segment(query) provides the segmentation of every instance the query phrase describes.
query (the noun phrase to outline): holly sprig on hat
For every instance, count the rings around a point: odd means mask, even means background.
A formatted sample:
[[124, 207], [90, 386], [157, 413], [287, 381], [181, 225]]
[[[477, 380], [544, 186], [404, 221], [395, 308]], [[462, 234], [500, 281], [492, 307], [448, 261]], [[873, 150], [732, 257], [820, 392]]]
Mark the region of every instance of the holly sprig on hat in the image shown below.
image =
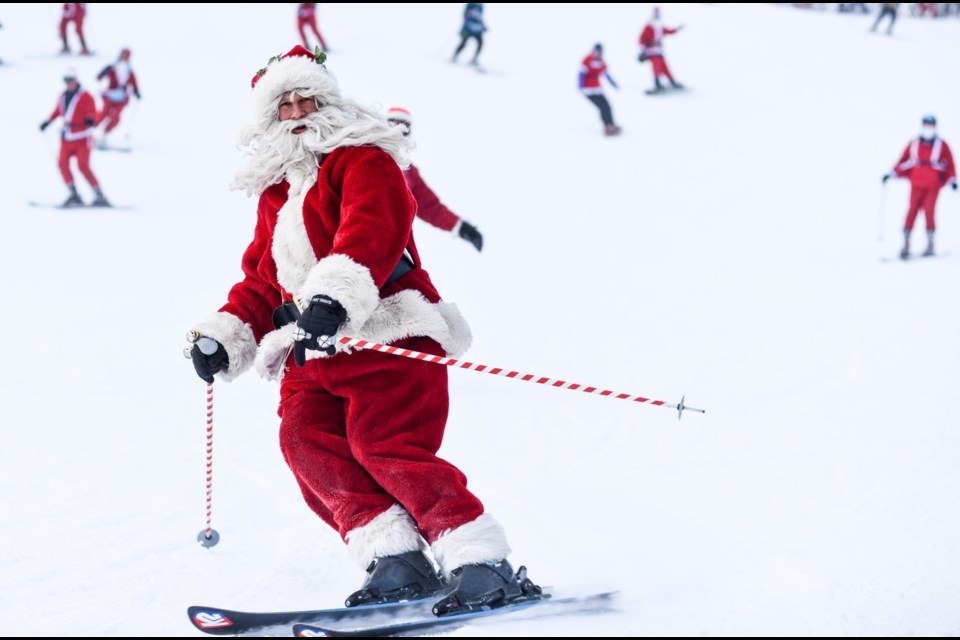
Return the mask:
[[[314, 62], [324, 67], [328, 55], [318, 46], [316, 46], [315, 51], [311, 54]], [[284, 58], [284, 54], [283, 53], [270, 57], [266, 66], [260, 69], [256, 73], [256, 78], [258, 79], [264, 75], [265, 75], [270, 65]]]

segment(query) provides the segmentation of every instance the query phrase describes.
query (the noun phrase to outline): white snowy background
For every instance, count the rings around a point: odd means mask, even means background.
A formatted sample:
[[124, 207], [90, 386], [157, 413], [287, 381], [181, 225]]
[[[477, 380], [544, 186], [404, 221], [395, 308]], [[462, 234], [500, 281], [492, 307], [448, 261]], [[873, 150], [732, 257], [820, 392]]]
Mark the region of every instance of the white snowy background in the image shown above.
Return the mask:
[[[521, 622], [502, 619], [450, 632], [456, 636], [859, 636], [948, 636], [960, 634], [960, 301], [960, 194], [943, 190], [938, 207], [938, 259], [883, 263], [897, 254], [909, 189], [906, 180], [879, 184], [929, 111], [940, 117], [940, 134], [960, 152], [960, 20], [900, 17], [892, 37], [868, 32], [874, 17], [799, 10], [786, 5], [665, 4], [664, 23], [687, 27], [664, 42], [669, 64], [689, 93], [650, 98], [651, 68], [636, 61], [638, 36], [652, 4], [486, 4], [485, 75], [452, 62], [463, 4], [320, 4], [319, 20], [342, 91], [368, 105], [408, 107], [413, 113], [414, 161], [444, 202], [483, 231], [483, 252], [418, 220], [415, 234], [426, 266], [444, 298], [459, 305], [475, 331], [472, 361], [659, 399], [705, 408], [703, 415], [612, 399], [451, 369], [452, 408], [442, 455], [466, 471], [470, 485], [508, 532], [514, 565], [565, 594], [619, 589], [616, 613]], [[253, 374], [215, 386], [213, 525], [222, 541], [210, 550], [195, 541], [205, 522], [205, 390], [181, 352], [190, 326], [223, 303], [255, 224], [255, 201], [227, 187], [240, 162], [235, 136], [251, 115], [249, 81], [254, 71], [296, 43], [295, 4], [90, 4], [86, 28], [93, 57], [59, 56], [59, 4], [6, 3], [0, 16], [1, 273], [0, 618], [7, 636], [198, 636], [185, 615], [190, 603], [259, 610], [334, 607], [364, 579], [338, 538], [307, 509], [277, 447], [277, 387]], [[67, 197], [56, 166], [57, 128], [37, 131], [57, 101], [69, 65], [99, 97], [96, 73], [129, 45], [144, 99], [128, 108], [117, 140], [133, 146], [131, 154], [95, 152], [91, 162], [108, 198], [133, 210], [56, 210], [27, 206]], [[576, 89], [578, 66], [597, 41], [621, 90], [607, 91], [623, 136], [604, 138], [596, 109]], [[922, 250], [922, 222], [913, 243]]]

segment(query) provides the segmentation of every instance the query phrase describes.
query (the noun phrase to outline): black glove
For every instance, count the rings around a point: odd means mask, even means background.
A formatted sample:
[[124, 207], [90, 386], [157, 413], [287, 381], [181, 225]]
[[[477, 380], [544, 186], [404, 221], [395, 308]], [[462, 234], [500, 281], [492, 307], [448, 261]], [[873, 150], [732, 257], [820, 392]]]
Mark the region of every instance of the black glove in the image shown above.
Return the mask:
[[459, 236], [463, 239], [473, 244], [478, 251], [482, 251], [483, 238], [481, 233], [471, 224], [465, 221], [461, 221], [461, 225], [459, 231]]
[[84, 122], [87, 127], [91, 127], [95, 126], [96, 123], [94, 118], [90, 116], [87, 116], [84, 120]]
[[[226, 350], [219, 342], [207, 337], [201, 337], [193, 346], [190, 353], [195, 369], [199, 377], [209, 383], [214, 383], [214, 374], [227, 370], [229, 364], [229, 360]], [[208, 350], [212, 353], [204, 353]]]
[[884, 174], [884, 176], [882, 178], [882, 184], [884, 184], [891, 178], [891, 174], [887, 173], [889, 174]]
[[141, 96], [139, 90], [134, 90], [134, 95], [139, 101], [141, 98]]
[[45, 131], [46, 128], [50, 125], [50, 121], [44, 121], [40, 124], [39, 128], [41, 132]]
[[955, 181], [953, 181], [951, 185], [951, 186], [954, 191], [958, 190], [958, 183]]
[[347, 313], [344, 307], [337, 301], [327, 295], [316, 295], [311, 300], [296, 324], [294, 350], [295, 361], [298, 366], [304, 366], [306, 359], [306, 349], [321, 350], [332, 356], [336, 353], [336, 348], [331, 338], [336, 335], [337, 331], [347, 318]]

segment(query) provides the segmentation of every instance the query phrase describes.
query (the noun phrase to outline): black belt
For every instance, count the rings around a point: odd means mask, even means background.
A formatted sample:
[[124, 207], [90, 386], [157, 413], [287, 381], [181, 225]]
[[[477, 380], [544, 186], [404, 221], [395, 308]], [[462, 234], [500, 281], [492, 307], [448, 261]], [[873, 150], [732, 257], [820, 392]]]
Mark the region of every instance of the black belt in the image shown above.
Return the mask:
[[[272, 317], [272, 321], [275, 328], [278, 329], [288, 324], [296, 322], [300, 317], [300, 311], [296, 304], [291, 301], [282, 304], [274, 309]], [[411, 258], [405, 252], [391, 273], [384, 285], [385, 286], [397, 280], [414, 268], [414, 264]]]

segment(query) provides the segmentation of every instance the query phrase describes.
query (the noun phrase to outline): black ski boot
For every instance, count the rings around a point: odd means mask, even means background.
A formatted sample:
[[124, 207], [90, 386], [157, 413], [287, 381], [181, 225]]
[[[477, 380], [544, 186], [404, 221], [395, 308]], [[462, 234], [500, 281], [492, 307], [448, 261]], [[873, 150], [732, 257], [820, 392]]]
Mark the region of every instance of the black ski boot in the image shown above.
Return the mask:
[[73, 207], [80, 207], [84, 206], [84, 203], [78, 194], [74, 185], [69, 186], [70, 194], [66, 201], [61, 205], [66, 208]]
[[345, 602], [347, 607], [420, 599], [439, 594], [447, 587], [444, 579], [440, 576], [429, 559], [421, 551], [412, 551], [397, 555], [374, 559], [367, 569], [367, 576], [361, 589], [350, 595]]
[[543, 590], [528, 578], [526, 567], [522, 567], [515, 573], [507, 560], [475, 565], [466, 565], [454, 570], [451, 582], [452, 592], [434, 605], [433, 614], [440, 616], [465, 612], [492, 609], [529, 600], [540, 599]]
[[109, 202], [105, 197], [100, 189], [101, 188], [95, 188], [95, 199], [92, 201], [91, 206], [103, 207], [107, 207], [111, 206]]

